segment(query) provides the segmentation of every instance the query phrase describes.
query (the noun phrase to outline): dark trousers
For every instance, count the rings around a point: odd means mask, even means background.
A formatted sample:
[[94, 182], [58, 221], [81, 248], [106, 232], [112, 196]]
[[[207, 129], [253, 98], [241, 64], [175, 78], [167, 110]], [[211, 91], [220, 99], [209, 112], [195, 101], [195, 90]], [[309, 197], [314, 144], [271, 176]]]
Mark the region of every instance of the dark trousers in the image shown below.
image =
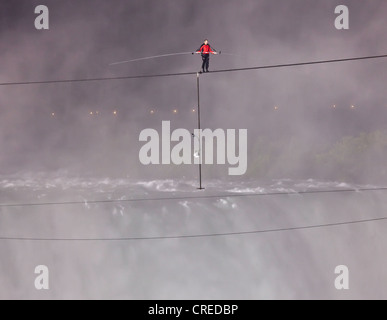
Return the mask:
[[210, 54], [203, 54], [202, 57], [203, 62], [202, 65], [202, 70], [204, 71], [208, 71], [209, 67]]

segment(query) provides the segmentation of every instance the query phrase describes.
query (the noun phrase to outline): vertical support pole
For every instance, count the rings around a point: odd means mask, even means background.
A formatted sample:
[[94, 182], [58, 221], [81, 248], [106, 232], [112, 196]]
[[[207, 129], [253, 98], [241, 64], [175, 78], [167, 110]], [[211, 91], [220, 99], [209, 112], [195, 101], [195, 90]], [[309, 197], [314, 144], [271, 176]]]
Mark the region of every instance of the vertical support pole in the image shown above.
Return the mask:
[[202, 190], [203, 190], [202, 183], [202, 148], [201, 129], [201, 124], [200, 105], [200, 75], [201, 74], [197, 73], [197, 92], [198, 112], [198, 120], [199, 138], [198, 136], [199, 142], [199, 188], [197, 189]]

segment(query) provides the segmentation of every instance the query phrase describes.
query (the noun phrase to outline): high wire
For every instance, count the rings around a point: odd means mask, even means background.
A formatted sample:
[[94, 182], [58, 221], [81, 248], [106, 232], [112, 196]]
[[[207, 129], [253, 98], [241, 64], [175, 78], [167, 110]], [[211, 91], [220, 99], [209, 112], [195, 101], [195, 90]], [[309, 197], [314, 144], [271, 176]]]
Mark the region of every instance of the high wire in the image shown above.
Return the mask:
[[[78, 83], [106, 81], [120, 80], [141, 79], [152, 78], [167, 77], [180, 76], [197, 75], [197, 72], [183, 72], [181, 73], [170, 73], [160, 74], [140, 75], [113, 77], [90, 78], [80, 79], [49, 80], [35, 81], [11, 82], [4, 82], [0, 83], [0, 86], [8, 86], [31, 85], [45, 84]], [[362, 57], [346, 58], [329, 60], [325, 60], [305, 62], [260, 66], [228, 69], [211, 71], [209, 74], [214, 73], [223, 73], [234, 72], [249, 71], [266, 69], [283, 68], [301, 66], [336, 63], [355, 61], [376, 59], [387, 58], [387, 54], [383, 55], [367, 56]]]
[[199, 234], [187, 235], [165, 236], [143, 237], [100, 238], [46, 238], [24, 237], [0, 237], [0, 241], [19, 241], [42, 242], [117, 242], [140, 241], [153, 241], [185, 239], [211, 238], [220, 237], [242, 236], [247, 235], [254, 235], [274, 233], [316, 229], [326, 228], [368, 223], [373, 222], [378, 222], [387, 220], [387, 217], [381, 217], [379, 218], [366, 219], [360, 220], [356, 220], [333, 223], [321, 224], [293, 227], [270, 229], [255, 230], [251, 231], [234, 232]]
[[89, 201], [85, 200], [81, 201], [57, 202], [28, 203], [0, 204], [0, 208], [29, 207], [59, 206], [80, 205], [103, 204], [125, 203], [138, 202], [161, 201], [170, 201], [193, 200], [201, 200], [210, 199], [229, 198], [252, 197], [284, 196], [305, 195], [322, 194], [345, 193], [373, 192], [378, 191], [387, 191], [387, 187], [380, 187], [376, 188], [365, 188], [325, 190], [313, 190], [303, 191], [281, 192], [257, 193], [234, 193], [228, 194], [208, 195], [181, 197], [169, 197], [147, 198], [121, 199], [105, 200], [93, 200]]

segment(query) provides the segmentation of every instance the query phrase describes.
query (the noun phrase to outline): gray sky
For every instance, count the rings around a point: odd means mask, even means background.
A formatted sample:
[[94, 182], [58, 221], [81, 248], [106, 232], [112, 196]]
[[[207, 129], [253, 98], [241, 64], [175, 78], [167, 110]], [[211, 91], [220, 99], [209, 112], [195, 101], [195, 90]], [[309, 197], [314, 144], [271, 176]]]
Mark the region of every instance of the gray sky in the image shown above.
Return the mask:
[[[387, 5], [382, 1], [308, 1], [304, 0], [248, 1], [100, 1], [46, 1], [50, 14], [50, 31], [37, 31], [34, 27], [34, 8], [40, 1], [1, 1], [1, 70], [0, 81], [25, 81], [146, 74], [170, 72], [198, 71], [201, 64], [200, 57], [191, 55], [151, 60], [109, 67], [112, 62], [168, 53], [194, 51], [206, 37], [215, 48], [234, 55], [219, 55], [211, 58], [211, 69], [219, 69], [383, 54], [387, 52], [385, 37]], [[168, 78], [90, 83], [4, 87], [0, 88], [1, 112], [1, 125], [0, 142], [8, 152], [0, 158], [3, 170], [14, 172], [19, 170], [38, 167], [41, 171], [75, 166], [82, 171], [88, 170], [79, 163], [90, 163], [89, 168], [108, 169], [109, 165], [119, 168], [119, 174], [126, 172], [131, 165], [138, 165], [137, 153], [139, 132], [147, 127], [160, 129], [161, 120], [172, 120], [173, 127], [195, 128], [196, 116], [189, 111], [196, 106], [195, 77]], [[386, 111], [385, 96], [386, 60], [377, 60], [284, 69], [207, 75], [202, 80], [203, 127], [212, 128], [248, 128], [250, 150], [258, 138], [273, 141], [292, 136], [299, 142], [300, 154], [314, 146], [325, 146], [337, 141], [345, 135], [355, 135], [363, 131], [370, 132], [383, 128]], [[340, 4], [347, 4], [350, 12], [350, 29], [339, 31], [334, 28], [334, 8]], [[88, 113], [97, 111], [102, 115], [98, 119], [90, 117]], [[109, 157], [107, 163], [95, 159]], [[120, 115], [114, 118], [112, 114], [116, 109]], [[178, 115], [172, 115], [172, 109], [178, 109]], [[151, 109], [157, 110], [153, 117], [149, 113]], [[274, 106], [279, 106], [279, 112], [273, 112]], [[330, 108], [333, 104], [337, 105], [337, 111]], [[355, 105], [357, 109], [351, 110], [350, 105]], [[54, 111], [56, 118], [50, 116]]]

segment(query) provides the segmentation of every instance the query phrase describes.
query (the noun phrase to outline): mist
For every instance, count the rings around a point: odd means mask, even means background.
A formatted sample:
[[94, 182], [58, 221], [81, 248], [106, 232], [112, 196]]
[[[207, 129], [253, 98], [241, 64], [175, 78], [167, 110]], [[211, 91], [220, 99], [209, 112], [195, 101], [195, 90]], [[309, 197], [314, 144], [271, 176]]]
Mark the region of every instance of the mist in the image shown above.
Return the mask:
[[[212, 129], [248, 129], [248, 167], [245, 176], [229, 177], [227, 165], [203, 165], [203, 180], [207, 190], [197, 191], [198, 169], [193, 165], [142, 165], [139, 160], [140, 132], [148, 127], [161, 131], [161, 121], [171, 121], [172, 129], [183, 128], [193, 132], [197, 127], [197, 89], [195, 75], [91, 82], [0, 86], [0, 198], [2, 204], [84, 202], [80, 205], [21, 207], [0, 206], [0, 237], [91, 238], [144, 237], [217, 233], [270, 229], [383, 217], [387, 205], [383, 192], [302, 196], [228, 198], [226, 194], [279, 192], [385, 186], [387, 177], [386, 82], [386, 59], [370, 60], [252, 71], [204, 74], [200, 76], [201, 127]], [[216, 70], [378, 55], [387, 53], [385, 37], [387, 8], [384, 1], [361, 2], [357, 1], [256, 0], [236, 1], [119, 0], [45, 1], [50, 13], [50, 30], [36, 30], [34, 9], [40, 1], [1, 1], [0, 43], [1, 61], [0, 83], [114, 77], [200, 71], [201, 56], [189, 54], [117, 65], [111, 63], [150, 56], [195, 51], [207, 37], [214, 48], [227, 54], [211, 56], [209, 70]], [[210, 299], [309, 298], [385, 298], [384, 222], [312, 230], [217, 238], [114, 242], [37, 242], [0, 240], [0, 299], [141, 298], [146, 299], [201, 298]], [[87, 204], [94, 200], [189, 197], [203, 195], [226, 195], [215, 199], [149, 201], [130, 203]], [[45, 264], [50, 268], [52, 288], [46, 292], [36, 291], [33, 285], [35, 265]], [[333, 284], [335, 265], [348, 264], [351, 274], [351, 289], [345, 292], [336, 290]], [[336, 30], [334, 8], [340, 4], [348, 5], [350, 15], [350, 30]]]

